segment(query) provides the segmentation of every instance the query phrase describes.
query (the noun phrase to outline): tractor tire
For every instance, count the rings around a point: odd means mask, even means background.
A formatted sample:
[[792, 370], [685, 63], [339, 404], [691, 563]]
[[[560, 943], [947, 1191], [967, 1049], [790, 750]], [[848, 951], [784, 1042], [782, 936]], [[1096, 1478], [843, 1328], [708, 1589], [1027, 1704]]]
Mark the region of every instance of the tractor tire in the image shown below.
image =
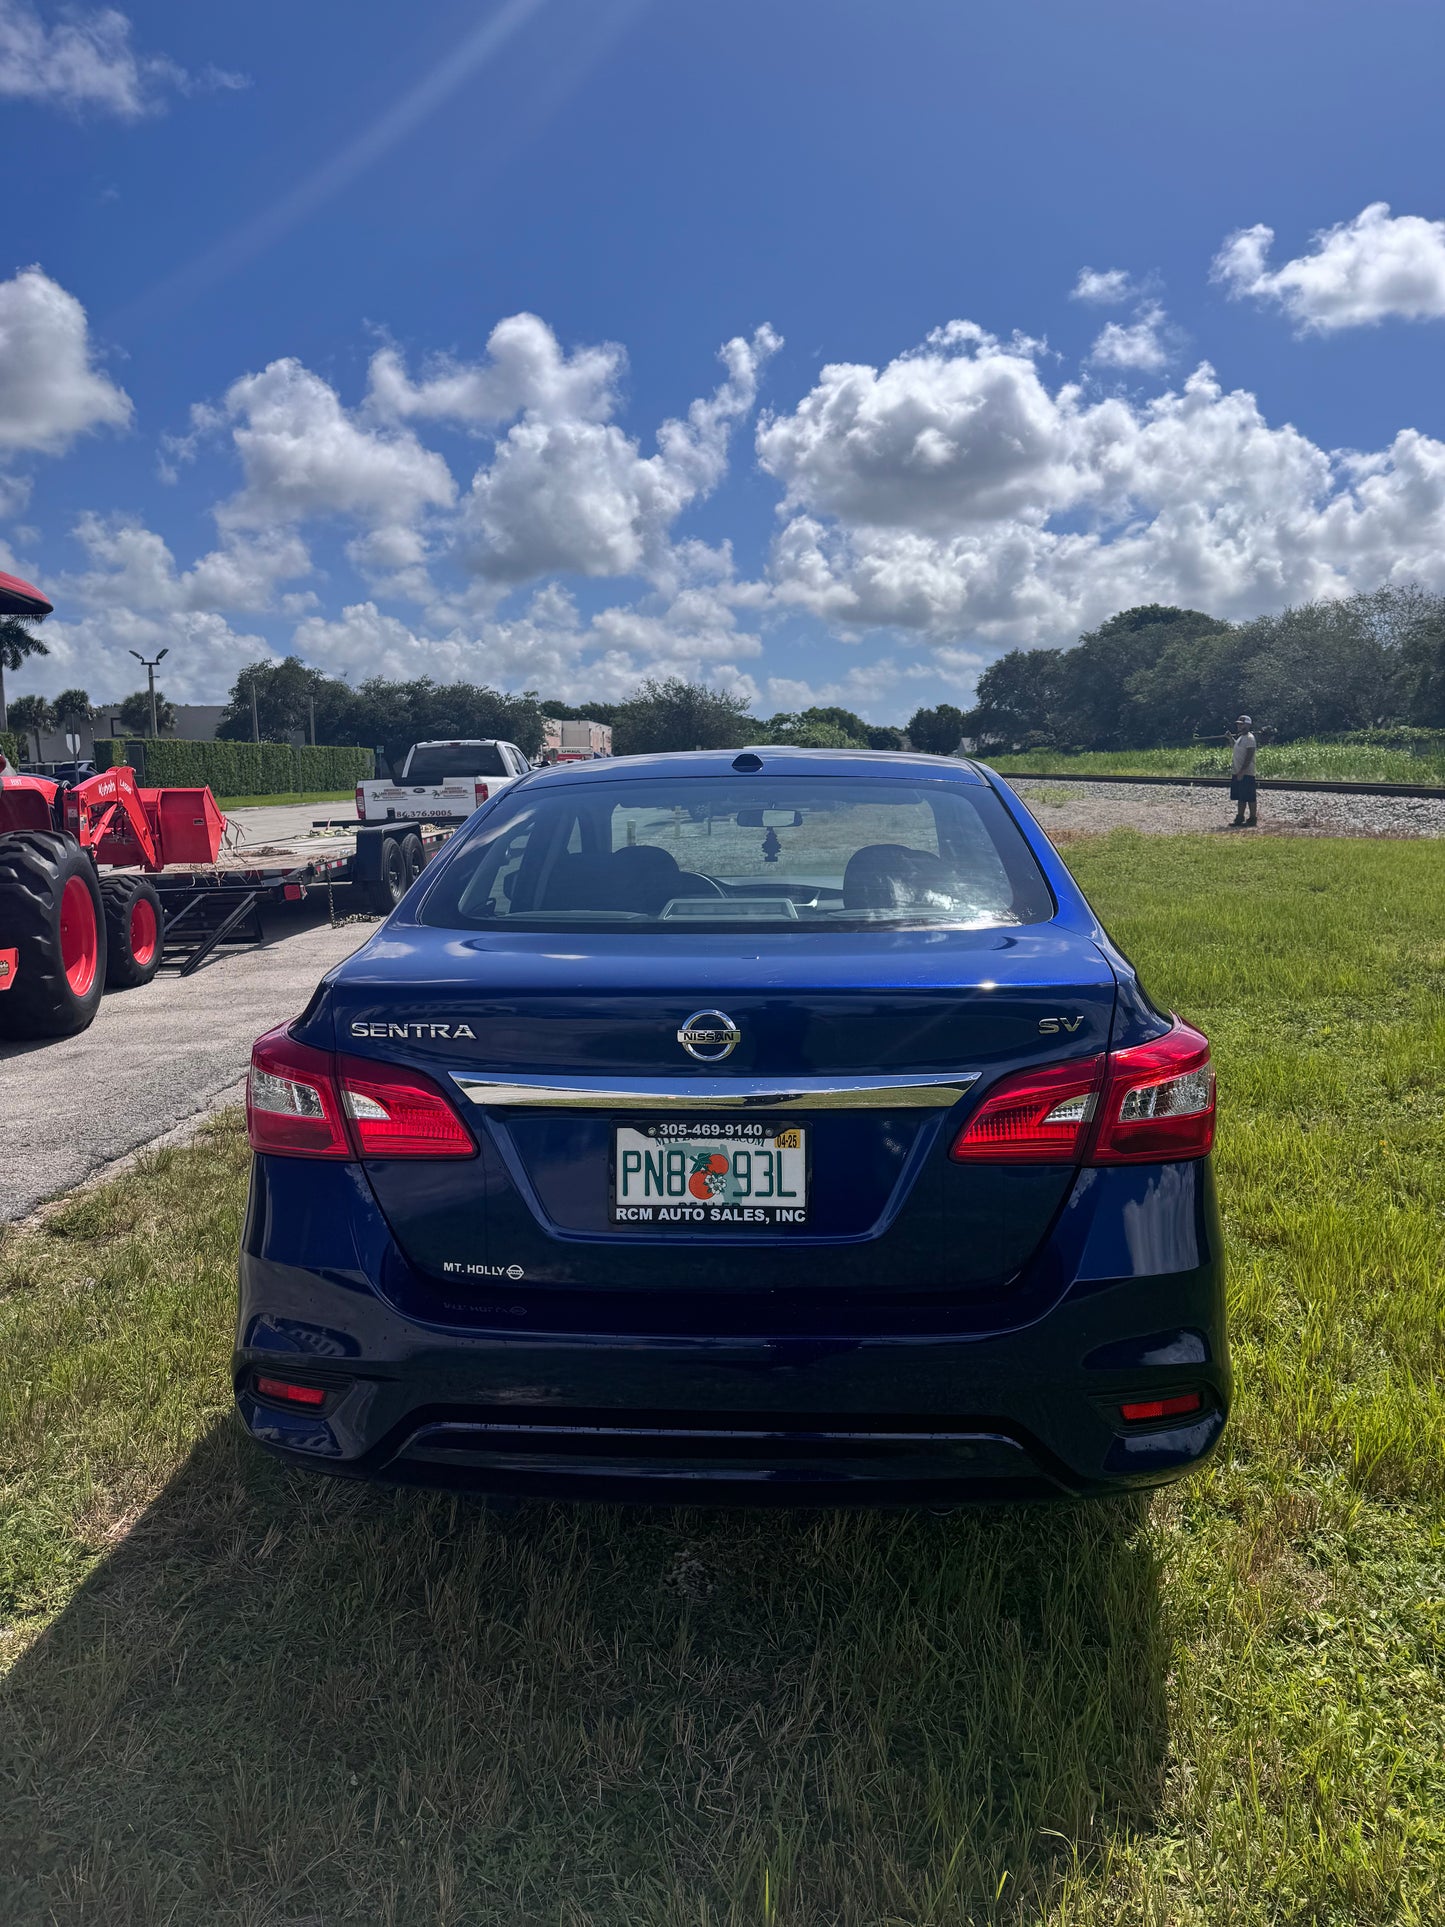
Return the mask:
[[0, 939], [19, 950], [18, 968], [12, 987], [0, 997], [0, 1036], [25, 1039], [68, 1036], [88, 1027], [96, 1013], [106, 978], [106, 926], [95, 866], [73, 837], [53, 832], [19, 831], [0, 834]]
[[104, 878], [100, 886], [107, 938], [106, 988], [131, 988], [147, 983], [156, 975], [162, 959], [165, 917], [159, 893], [148, 876], [124, 875]]
[[383, 917], [389, 915], [405, 894], [409, 883], [407, 862], [402, 838], [388, 836], [383, 840], [380, 855], [380, 876], [371, 886], [371, 904], [375, 912]]
[[420, 873], [426, 862], [425, 849], [420, 835], [415, 832], [409, 832], [401, 840], [401, 848], [405, 863], [408, 888]]

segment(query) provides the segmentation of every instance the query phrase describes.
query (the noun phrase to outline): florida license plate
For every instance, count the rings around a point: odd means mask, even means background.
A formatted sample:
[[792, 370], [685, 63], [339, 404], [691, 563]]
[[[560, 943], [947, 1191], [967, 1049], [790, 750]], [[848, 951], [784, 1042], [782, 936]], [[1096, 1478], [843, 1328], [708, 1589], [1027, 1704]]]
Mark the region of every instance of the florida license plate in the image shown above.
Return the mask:
[[611, 1214], [613, 1223], [732, 1228], [803, 1224], [808, 1220], [808, 1152], [806, 1127], [770, 1123], [721, 1123], [717, 1119], [691, 1122], [671, 1121], [615, 1128]]

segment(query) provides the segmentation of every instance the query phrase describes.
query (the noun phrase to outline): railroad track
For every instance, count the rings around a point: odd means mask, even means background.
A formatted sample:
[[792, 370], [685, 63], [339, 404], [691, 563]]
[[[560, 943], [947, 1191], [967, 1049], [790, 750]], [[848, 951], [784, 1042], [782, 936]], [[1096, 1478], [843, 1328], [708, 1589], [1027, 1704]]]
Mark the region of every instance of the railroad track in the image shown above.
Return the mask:
[[[1436, 786], [1261, 777], [1257, 779], [1259, 789], [1396, 798], [1415, 798], [1445, 803], [1445, 786]], [[1116, 784], [1114, 785], [1228, 789], [1231, 779], [1225, 776], [1145, 775], [1010, 771], [997, 772], [1011, 783], [1024, 781]]]

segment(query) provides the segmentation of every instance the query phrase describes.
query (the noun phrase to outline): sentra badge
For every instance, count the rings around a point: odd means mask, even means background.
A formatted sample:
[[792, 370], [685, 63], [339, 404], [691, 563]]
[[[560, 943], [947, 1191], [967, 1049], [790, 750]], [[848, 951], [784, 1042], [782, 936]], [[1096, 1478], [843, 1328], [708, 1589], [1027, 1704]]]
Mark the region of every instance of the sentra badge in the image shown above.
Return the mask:
[[353, 1021], [350, 1026], [350, 1033], [354, 1038], [373, 1039], [417, 1039], [440, 1040], [474, 1039], [474, 1031], [467, 1023], [453, 1024], [437, 1022], [375, 1022]]

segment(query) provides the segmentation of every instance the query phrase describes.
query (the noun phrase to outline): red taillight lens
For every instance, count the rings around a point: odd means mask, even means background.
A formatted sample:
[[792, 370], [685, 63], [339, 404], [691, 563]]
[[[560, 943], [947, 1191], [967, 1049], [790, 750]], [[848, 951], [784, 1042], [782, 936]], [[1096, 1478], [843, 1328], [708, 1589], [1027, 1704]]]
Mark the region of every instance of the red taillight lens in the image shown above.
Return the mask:
[[950, 1155], [955, 1161], [1076, 1162], [1094, 1118], [1103, 1071], [1103, 1059], [1096, 1056], [1025, 1072], [1003, 1079], [991, 1090], [953, 1144]]
[[475, 1155], [476, 1146], [440, 1088], [420, 1073], [362, 1059], [336, 1056], [295, 1041], [284, 1026], [264, 1035], [253, 1048], [247, 1098], [248, 1137], [253, 1150], [271, 1154], [346, 1159], [358, 1157], [450, 1157]]
[[360, 1154], [364, 1157], [450, 1157], [475, 1155], [476, 1146], [440, 1088], [421, 1074], [353, 1057], [341, 1057], [337, 1065], [341, 1101]]
[[290, 1037], [284, 1026], [263, 1035], [253, 1047], [247, 1091], [247, 1126], [249, 1142], [254, 1151], [297, 1156], [348, 1159], [354, 1155], [345, 1128], [330, 1054], [299, 1043]]
[[328, 1393], [324, 1388], [299, 1384], [270, 1377], [258, 1375], [255, 1381], [255, 1390], [258, 1395], [283, 1402], [310, 1407], [321, 1407], [325, 1402]]
[[1080, 1162], [1090, 1165], [1166, 1161], [1205, 1156], [1212, 1148], [1215, 1118], [1215, 1083], [1207, 1038], [1175, 1017], [1173, 1028], [1162, 1038], [1118, 1052], [1035, 1069], [1007, 1077], [991, 1089], [955, 1141], [949, 1154], [955, 1161]]
[[355, 787], [355, 803], [356, 813], [359, 819], [364, 819], [365, 808], [363, 784], [359, 783]]
[[1215, 1122], [1215, 1081], [1207, 1038], [1175, 1017], [1173, 1029], [1162, 1038], [1109, 1055], [1107, 1062], [1107, 1079], [1099, 1110], [1097, 1136], [1086, 1160], [1091, 1164], [1163, 1161], [1205, 1156], [1212, 1147]]
[[1197, 1413], [1203, 1407], [1203, 1395], [1196, 1391], [1182, 1394], [1121, 1404], [1119, 1409], [1122, 1419], [1128, 1423], [1138, 1423]]
[[489, 799], [489, 787], [487, 783], [477, 780], [474, 785], [475, 806], [479, 807], [483, 803]]

